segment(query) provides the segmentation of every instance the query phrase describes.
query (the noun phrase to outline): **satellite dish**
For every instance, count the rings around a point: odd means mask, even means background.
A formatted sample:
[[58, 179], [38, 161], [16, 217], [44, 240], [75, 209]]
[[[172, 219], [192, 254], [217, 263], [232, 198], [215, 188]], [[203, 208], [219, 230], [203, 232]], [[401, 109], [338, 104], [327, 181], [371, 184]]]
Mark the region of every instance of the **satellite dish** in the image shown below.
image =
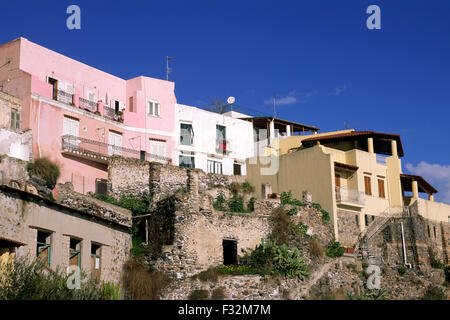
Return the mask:
[[232, 104], [235, 103], [235, 97], [231, 96], [227, 99], [228, 104]]

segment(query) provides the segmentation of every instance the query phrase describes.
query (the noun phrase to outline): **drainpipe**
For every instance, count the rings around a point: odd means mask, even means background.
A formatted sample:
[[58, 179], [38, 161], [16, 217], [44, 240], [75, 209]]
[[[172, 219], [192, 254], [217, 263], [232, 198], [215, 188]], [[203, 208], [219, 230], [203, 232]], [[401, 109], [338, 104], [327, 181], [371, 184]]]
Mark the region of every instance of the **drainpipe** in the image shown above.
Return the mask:
[[401, 222], [402, 241], [403, 248], [404, 260], [404, 264], [409, 267], [407, 268], [412, 268], [412, 266], [411, 264], [407, 262], [406, 247], [405, 241], [404, 230], [403, 222]]
[[40, 138], [40, 112], [41, 104], [41, 100], [39, 97], [38, 102], [38, 107], [37, 124], [37, 141], [39, 156], [40, 159], [41, 157]]

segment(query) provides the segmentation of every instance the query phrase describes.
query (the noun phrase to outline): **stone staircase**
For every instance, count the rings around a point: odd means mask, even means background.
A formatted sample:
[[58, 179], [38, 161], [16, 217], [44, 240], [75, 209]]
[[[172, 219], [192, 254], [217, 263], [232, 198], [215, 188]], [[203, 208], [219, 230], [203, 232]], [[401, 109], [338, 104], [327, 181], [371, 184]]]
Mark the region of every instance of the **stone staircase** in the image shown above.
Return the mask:
[[409, 207], [405, 206], [400, 206], [396, 207], [389, 207], [380, 214], [380, 216], [376, 217], [375, 220], [370, 223], [364, 231], [360, 233], [356, 242], [354, 251], [356, 259], [366, 260], [375, 263], [377, 258], [370, 250], [370, 241], [374, 235], [375, 235], [388, 223], [391, 218], [396, 217], [401, 217], [410, 216]]

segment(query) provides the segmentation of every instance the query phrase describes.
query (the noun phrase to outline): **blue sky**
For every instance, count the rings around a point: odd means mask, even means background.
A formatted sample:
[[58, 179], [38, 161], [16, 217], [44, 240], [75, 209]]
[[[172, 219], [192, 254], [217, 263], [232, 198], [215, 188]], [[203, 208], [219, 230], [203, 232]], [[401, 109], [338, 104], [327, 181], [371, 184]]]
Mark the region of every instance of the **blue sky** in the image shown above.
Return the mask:
[[[450, 203], [450, 153], [448, 149], [450, 108], [450, 1], [443, 0], [423, 1], [378, 0], [314, 1], [230, 1], [132, 1], [16, 1], [2, 2], [0, 42], [4, 43], [20, 36], [110, 73], [126, 79], [141, 75], [165, 78], [165, 56], [175, 57], [171, 79], [176, 82], [176, 94], [179, 103], [201, 106], [211, 99], [235, 96], [238, 105], [272, 114], [271, 97], [276, 93], [279, 103], [276, 114], [280, 117], [317, 126], [324, 131], [343, 129], [345, 119], [351, 128], [401, 134], [405, 152], [403, 171], [422, 175], [440, 190], [437, 199]], [[66, 7], [75, 3], [81, 7], [81, 30], [71, 31], [66, 28]], [[381, 9], [381, 30], [367, 30], [366, 25], [366, 7], [376, 3]]]

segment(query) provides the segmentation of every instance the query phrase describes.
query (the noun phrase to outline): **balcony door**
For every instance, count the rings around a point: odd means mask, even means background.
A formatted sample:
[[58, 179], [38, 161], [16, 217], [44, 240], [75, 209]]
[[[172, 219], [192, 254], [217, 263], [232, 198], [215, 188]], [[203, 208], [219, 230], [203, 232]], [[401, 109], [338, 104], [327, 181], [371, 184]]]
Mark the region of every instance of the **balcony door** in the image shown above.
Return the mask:
[[114, 131], [109, 131], [109, 140], [108, 153], [110, 156], [113, 155], [122, 155], [122, 149], [121, 151], [122, 145], [122, 135], [118, 133], [112, 132]]
[[79, 121], [76, 119], [68, 117], [65, 116], [63, 122], [63, 136], [70, 136], [64, 138], [64, 142], [70, 146], [72, 148], [77, 148], [79, 144], [79, 142], [77, 138], [79, 135]]
[[341, 200], [341, 177], [340, 175], [336, 173], [335, 176], [335, 183], [336, 189], [335, 187], [336, 193], [336, 200]]

